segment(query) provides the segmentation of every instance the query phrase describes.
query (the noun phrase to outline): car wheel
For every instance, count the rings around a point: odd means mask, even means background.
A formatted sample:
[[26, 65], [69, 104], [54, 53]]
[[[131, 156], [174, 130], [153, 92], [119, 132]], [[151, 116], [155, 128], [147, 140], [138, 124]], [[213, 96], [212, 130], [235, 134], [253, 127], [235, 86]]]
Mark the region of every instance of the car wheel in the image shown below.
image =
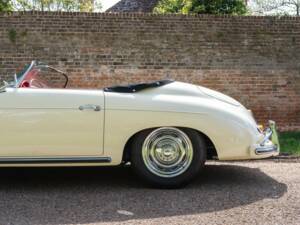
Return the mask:
[[141, 178], [155, 187], [166, 188], [176, 188], [185, 185], [195, 177], [204, 165], [206, 158], [206, 147], [205, 142], [201, 134], [194, 130], [185, 128], [161, 127], [161, 128], [145, 130], [137, 134], [132, 143], [131, 154], [131, 163], [133, 168]]

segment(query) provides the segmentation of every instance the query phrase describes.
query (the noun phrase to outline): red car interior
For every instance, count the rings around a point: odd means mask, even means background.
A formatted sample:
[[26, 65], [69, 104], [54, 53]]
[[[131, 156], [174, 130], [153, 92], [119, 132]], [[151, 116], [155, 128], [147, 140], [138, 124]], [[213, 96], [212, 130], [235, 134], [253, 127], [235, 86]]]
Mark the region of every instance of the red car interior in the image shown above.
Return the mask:
[[39, 76], [40, 69], [31, 69], [33, 70], [29, 71], [23, 80], [20, 84], [19, 87], [22, 88], [48, 88], [49, 86], [46, 81]]

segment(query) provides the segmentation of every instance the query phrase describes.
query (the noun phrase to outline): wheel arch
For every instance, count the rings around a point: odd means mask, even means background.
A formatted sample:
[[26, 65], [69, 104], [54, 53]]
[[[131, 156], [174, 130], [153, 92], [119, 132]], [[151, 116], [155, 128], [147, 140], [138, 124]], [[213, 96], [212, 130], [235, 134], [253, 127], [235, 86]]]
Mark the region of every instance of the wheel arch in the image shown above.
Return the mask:
[[[189, 129], [196, 131], [198, 134], [203, 136], [206, 144], [207, 146], [207, 159], [211, 159], [218, 158], [218, 153], [214, 143], [213, 142], [210, 137], [203, 132], [199, 130], [192, 128], [188, 127], [174, 126], [176, 127], [180, 129], [180, 128]], [[131, 135], [127, 140], [125, 145], [124, 145], [122, 158], [122, 162], [125, 163], [130, 161], [131, 147], [132, 142], [134, 139], [139, 133], [147, 130], [151, 130], [159, 128], [160, 127], [152, 127], [150, 128], [146, 128], [138, 131]]]

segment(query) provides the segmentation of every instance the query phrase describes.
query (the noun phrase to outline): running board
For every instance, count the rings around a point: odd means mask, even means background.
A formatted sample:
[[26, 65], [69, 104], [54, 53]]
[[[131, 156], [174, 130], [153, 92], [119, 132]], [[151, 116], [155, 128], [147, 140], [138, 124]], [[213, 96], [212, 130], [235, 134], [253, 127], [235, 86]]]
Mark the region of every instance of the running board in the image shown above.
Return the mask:
[[50, 164], [77, 163], [110, 163], [112, 158], [108, 157], [66, 157], [64, 158], [0, 158], [0, 164]]

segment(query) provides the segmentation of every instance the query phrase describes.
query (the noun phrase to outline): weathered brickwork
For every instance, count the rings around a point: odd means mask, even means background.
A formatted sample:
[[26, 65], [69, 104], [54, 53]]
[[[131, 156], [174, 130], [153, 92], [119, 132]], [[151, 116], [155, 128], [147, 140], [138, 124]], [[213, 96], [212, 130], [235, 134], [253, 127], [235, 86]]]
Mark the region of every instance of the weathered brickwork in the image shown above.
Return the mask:
[[70, 79], [70, 87], [75, 88], [87, 87], [92, 88], [99, 88], [110, 85], [169, 78], [201, 85], [221, 91], [234, 97], [243, 103], [247, 107], [252, 109], [258, 122], [264, 122], [270, 119], [277, 121], [281, 130], [300, 130], [300, 18], [292, 17], [241, 17], [200, 15], [198, 16], [135, 14], [51, 13], [14, 13], [0, 15], [0, 74], [2, 79], [9, 79], [16, 70], [33, 59], [39, 59], [68, 72]]

